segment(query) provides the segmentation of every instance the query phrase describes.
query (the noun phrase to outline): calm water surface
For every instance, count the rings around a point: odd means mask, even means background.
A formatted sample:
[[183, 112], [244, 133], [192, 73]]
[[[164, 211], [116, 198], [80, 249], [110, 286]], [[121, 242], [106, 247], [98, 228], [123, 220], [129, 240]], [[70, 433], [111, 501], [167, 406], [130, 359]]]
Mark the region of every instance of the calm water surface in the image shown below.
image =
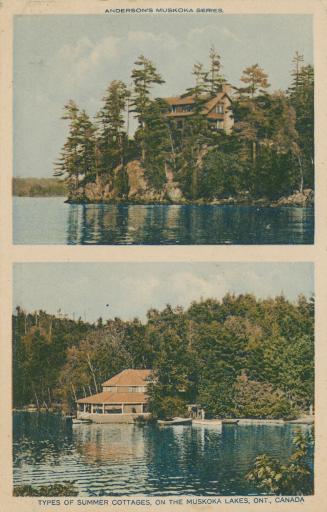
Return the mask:
[[127, 425], [98, 425], [94, 424], [69, 426], [58, 416], [48, 414], [26, 413], [14, 413], [14, 483], [39, 485], [74, 480], [81, 496], [104, 495], [244, 495], [260, 493], [245, 480], [244, 476], [251, 467], [257, 454], [268, 453], [286, 461], [292, 451], [292, 438], [298, 430], [306, 431], [312, 427], [295, 425], [248, 425], [240, 426], [226, 425], [222, 427], [186, 426], [163, 427]]
[[63, 198], [40, 198], [14, 197], [14, 244], [149, 244], [309, 244], [313, 243], [314, 221], [314, 208], [293, 207], [265, 208], [253, 206], [180, 205], [70, 205], [65, 203]]

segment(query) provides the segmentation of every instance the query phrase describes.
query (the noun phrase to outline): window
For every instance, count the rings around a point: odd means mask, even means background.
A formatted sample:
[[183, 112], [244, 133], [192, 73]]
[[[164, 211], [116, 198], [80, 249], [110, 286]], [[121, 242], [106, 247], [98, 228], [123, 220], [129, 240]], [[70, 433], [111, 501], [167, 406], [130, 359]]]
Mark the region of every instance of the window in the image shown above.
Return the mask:
[[222, 104], [217, 104], [215, 108], [215, 113], [218, 113], [223, 114], [224, 112], [224, 105]]
[[217, 129], [222, 129], [224, 128], [224, 124], [223, 121], [219, 120], [218, 120], [216, 124]]
[[105, 405], [104, 408], [104, 413], [107, 414], [122, 414], [122, 406], [118, 405]]

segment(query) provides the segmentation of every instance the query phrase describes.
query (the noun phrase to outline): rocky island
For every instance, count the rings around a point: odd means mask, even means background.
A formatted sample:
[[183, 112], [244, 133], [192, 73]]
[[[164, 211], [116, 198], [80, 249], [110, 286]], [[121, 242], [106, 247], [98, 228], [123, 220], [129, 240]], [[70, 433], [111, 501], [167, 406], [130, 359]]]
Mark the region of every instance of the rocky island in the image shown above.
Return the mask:
[[[195, 64], [193, 70], [194, 84], [178, 96], [152, 98], [152, 88], [165, 83], [152, 61], [141, 55], [136, 61], [131, 74], [133, 85], [130, 89], [120, 80], [113, 80], [109, 85], [103, 99], [103, 104], [94, 121], [71, 100], [66, 104], [63, 119], [69, 120], [69, 133], [56, 165], [55, 176], [63, 178], [68, 189], [68, 203], [191, 204], [239, 204], [283, 206], [312, 206], [314, 185], [313, 98], [314, 82], [312, 65], [303, 65], [303, 57], [296, 52], [294, 59], [290, 87], [285, 91], [269, 92], [268, 76], [258, 64], [245, 68], [240, 79], [241, 87], [236, 87], [228, 83], [222, 73], [221, 57], [213, 46], [210, 51], [208, 70], [201, 64]], [[131, 115], [137, 120], [137, 128], [133, 134], [130, 128]]]

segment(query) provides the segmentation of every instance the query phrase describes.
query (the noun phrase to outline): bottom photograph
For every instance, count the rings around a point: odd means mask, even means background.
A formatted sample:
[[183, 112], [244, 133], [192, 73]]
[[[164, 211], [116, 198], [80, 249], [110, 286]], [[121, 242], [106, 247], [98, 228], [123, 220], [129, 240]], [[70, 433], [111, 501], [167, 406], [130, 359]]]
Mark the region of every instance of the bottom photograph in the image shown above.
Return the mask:
[[13, 496], [203, 496], [314, 495], [314, 268], [312, 263], [239, 262], [161, 263], [95, 263], [15, 263], [13, 272], [12, 361], [13, 430]]

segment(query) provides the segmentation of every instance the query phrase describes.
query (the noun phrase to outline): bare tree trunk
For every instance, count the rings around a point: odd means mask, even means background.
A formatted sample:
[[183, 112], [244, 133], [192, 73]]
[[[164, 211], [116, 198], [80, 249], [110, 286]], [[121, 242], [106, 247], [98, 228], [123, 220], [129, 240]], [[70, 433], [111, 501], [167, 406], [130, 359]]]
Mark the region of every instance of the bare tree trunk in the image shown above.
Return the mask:
[[48, 337], [49, 341], [51, 341], [52, 335], [52, 318], [50, 319], [49, 332]]
[[300, 155], [297, 156], [298, 160], [299, 167], [300, 173], [300, 186], [299, 188], [301, 193], [303, 193], [304, 182], [304, 178], [303, 167], [301, 157]]
[[77, 402], [77, 398], [74, 385], [72, 383], [71, 385], [72, 389], [74, 398], [75, 400], [75, 402]]
[[172, 158], [173, 162], [174, 170], [176, 170], [176, 155], [173, 140], [170, 128], [168, 125], [169, 140], [170, 139], [171, 150]]
[[91, 362], [89, 354], [87, 354], [87, 359], [88, 363], [93, 379], [96, 391], [96, 393], [98, 393], [98, 389], [96, 379], [94, 370], [92, 365]]

